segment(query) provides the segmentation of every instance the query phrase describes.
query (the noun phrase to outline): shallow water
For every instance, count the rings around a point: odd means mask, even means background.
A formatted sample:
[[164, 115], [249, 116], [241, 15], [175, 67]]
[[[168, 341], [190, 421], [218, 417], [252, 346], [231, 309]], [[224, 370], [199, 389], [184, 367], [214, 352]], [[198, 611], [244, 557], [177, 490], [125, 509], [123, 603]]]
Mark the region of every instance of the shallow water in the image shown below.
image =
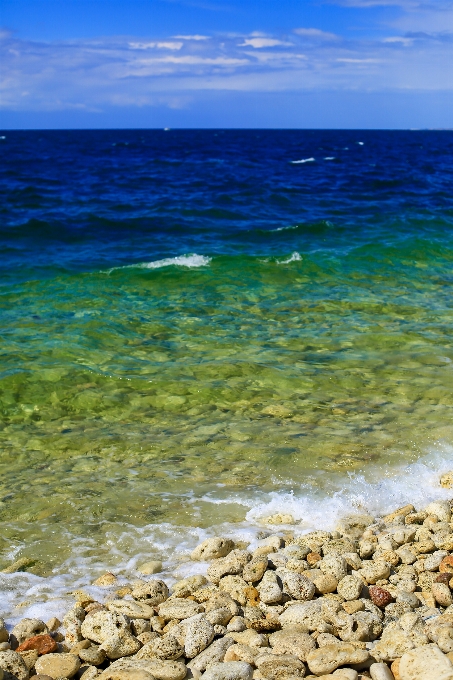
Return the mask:
[[[374, 484], [356, 503], [372, 503], [383, 493], [376, 481], [432, 452], [432, 474], [453, 467], [453, 274], [452, 132], [262, 131], [76, 131], [72, 132], [6, 132], [3, 142], [0, 316], [1, 332], [0, 569], [23, 556], [37, 560], [31, 571], [38, 575], [82, 574], [137, 566], [135, 555], [163, 558], [185, 553], [208, 527], [226, 522], [229, 532], [253, 532], [260, 518], [284, 506], [309, 526], [307, 498], [328, 506], [337, 491], [352, 492], [357, 474]], [[430, 481], [425, 493], [437, 493]]]

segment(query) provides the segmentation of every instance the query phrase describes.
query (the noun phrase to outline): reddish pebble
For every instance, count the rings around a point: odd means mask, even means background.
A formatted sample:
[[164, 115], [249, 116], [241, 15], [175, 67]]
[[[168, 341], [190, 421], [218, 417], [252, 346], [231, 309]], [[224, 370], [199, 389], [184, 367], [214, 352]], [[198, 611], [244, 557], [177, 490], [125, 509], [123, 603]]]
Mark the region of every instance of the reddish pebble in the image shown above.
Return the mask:
[[46, 635], [39, 635], [29, 638], [24, 642], [17, 648], [16, 652], [22, 652], [32, 650], [37, 650], [39, 655], [43, 655], [57, 651], [57, 645], [54, 639], [50, 635], [44, 634]]
[[437, 583], [443, 583], [448, 586], [451, 579], [451, 574], [447, 573], [439, 573], [435, 579], [436, 584]]
[[439, 570], [441, 573], [448, 573], [453, 574], [453, 557], [451, 554], [450, 556], [446, 556], [442, 561], [440, 565]]
[[390, 592], [378, 586], [370, 586], [369, 589], [370, 598], [373, 603], [380, 608], [383, 608], [392, 602], [393, 598]]
[[307, 556], [306, 559], [309, 565], [312, 566], [321, 560], [322, 558], [320, 554], [314, 552], [310, 552]]

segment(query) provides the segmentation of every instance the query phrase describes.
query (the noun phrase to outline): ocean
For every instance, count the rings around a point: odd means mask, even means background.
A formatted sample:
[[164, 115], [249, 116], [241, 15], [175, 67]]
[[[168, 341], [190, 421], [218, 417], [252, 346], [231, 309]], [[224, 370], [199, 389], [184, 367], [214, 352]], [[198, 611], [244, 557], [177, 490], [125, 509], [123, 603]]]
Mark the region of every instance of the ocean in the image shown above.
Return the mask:
[[166, 580], [191, 573], [190, 550], [206, 536], [220, 534], [253, 541], [269, 528], [262, 520], [276, 512], [291, 514], [295, 523], [280, 528], [295, 531], [334, 526], [339, 515], [355, 510], [384, 511], [408, 501], [420, 503], [449, 494], [438, 486], [439, 474], [453, 468], [453, 131], [193, 130], [2, 131], [1, 135], [0, 308], [1, 340], [0, 389], [0, 570], [24, 557], [32, 564], [25, 572], [0, 576], [4, 616], [46, 616], [61, 613], [70, 587], [87, 585], [108, 569], [123, 577], [147, 559], [161, 559]]

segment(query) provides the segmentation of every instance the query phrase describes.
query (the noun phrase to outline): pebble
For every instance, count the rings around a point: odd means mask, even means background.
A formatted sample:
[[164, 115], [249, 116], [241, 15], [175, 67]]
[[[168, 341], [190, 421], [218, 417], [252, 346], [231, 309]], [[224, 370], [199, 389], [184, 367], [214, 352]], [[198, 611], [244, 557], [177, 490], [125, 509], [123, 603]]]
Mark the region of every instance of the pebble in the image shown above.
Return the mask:
[[161, 561], [157, 560], [153, 560], [142, 564], [137, 569], [141, 574], [146, 575], [151, 575], [162, 572], [163, 565]]
[[401, 657], [398, 670], [401, 680], [439, 680], [453, 680], [453, 665], [446, 655], [443, 654], [436, 645], [427, 645], [405, 654]]
[[203, 676], [203, 680], [252, 680], [253, 672], [253, 667], [246, 662], [236, 661], [237, 662], [216, 663], [212, 664], [204, 674]]
[[[39, 673], [56, 680], [75, 676], [82, 680], [182, 680], [187, 676], [199, 680], [202, 676], [212, 680], [295, 680], [303, 677], [339, 680], [434, 680], [453, 680], [453, 526], [450, 503], [437, 501], [418, 513], [411, 504], [382, 519], [351, 517], [339, 523], [337, 532], [313, 531], [304, 535], [272, 535], [258, 542], [256, 550], [248, 551], [246, 545], [221, 536], [206, 540], [193, 551], [193, 559], [210, 562], [206, 575], [193, 575], [176, 582], [171, 591], [162, 579], [134, 580], [118, 588], [117, 577], [108, 572], [96, 581], [98, 587], [117, 586], [116, 593], [97, 602], [88, 592], [74, 590], [75, 605], [63, 619], [65, 638], [57, 618], [46, 623], [37, 619], [22, 619], [10, 634], [0, 618], [0, 669], [9, 663], [17, 665], [15, 677], [24, 680]], [[56, 661], [60, 664], [72, 662], [72, 668], [43, 668], [39, 665]], [[10, 669], [3, 680], [10, 680]]]
[[30, 650], [36, 650], [40, 656], [42, 655], [54, 652], [57, 650], [57, 644], [53, 638], [50, 635], [46, 634], [44, 635], [40, 635], [34, 636], [25, 640], [22, 644], [20, 644], [16, 651], [20, 653]]
[[192, 560], [208, 561], [214, 559], [224, 557], [234, 549], [234, 542], [230, 539], [226, 538], [214, 537], [206, 540], [199, 545], [192, 551], [191, 556]]
[[67, 678], [71, 678], [76, 675], [81, 665], [79, 658], [73, 654], [65, 653], [50, 653], [38, 659], [35, 665], [36, 672], [47, 675], [53, 678], [59, 678], [63, 677]]
[[309, 653], [307, 657], [307, 663], [310, 671], [317, 675], [319, 675], [331, 673], [339, 667], [348, 664], [359, 664], [363, 663], [369, 659], [369, 654], [367, 650], [362, 650], [349, 643], [341, 643], [337, 644], [330, 644]]
[[0, 652], [0, 667], [4, 673], [6, 673], [7, 679], [9, 674], [16, 680], [28, 680], [29, 676], [29, 670], [22, 656], [13, 650], [8, 650], [6, 651]]

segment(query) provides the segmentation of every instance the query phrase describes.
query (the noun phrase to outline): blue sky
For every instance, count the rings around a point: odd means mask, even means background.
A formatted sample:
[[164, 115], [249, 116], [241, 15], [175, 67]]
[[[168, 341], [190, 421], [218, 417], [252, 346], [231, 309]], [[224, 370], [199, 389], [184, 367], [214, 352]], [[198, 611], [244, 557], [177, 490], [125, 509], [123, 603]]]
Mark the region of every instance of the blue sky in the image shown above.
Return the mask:
[[293, 127], [370, 128], [453, 127], [453, 0], [127, 0], [0, 0], [1, 54], [0, 125], [5, 128], [100, 127]]

